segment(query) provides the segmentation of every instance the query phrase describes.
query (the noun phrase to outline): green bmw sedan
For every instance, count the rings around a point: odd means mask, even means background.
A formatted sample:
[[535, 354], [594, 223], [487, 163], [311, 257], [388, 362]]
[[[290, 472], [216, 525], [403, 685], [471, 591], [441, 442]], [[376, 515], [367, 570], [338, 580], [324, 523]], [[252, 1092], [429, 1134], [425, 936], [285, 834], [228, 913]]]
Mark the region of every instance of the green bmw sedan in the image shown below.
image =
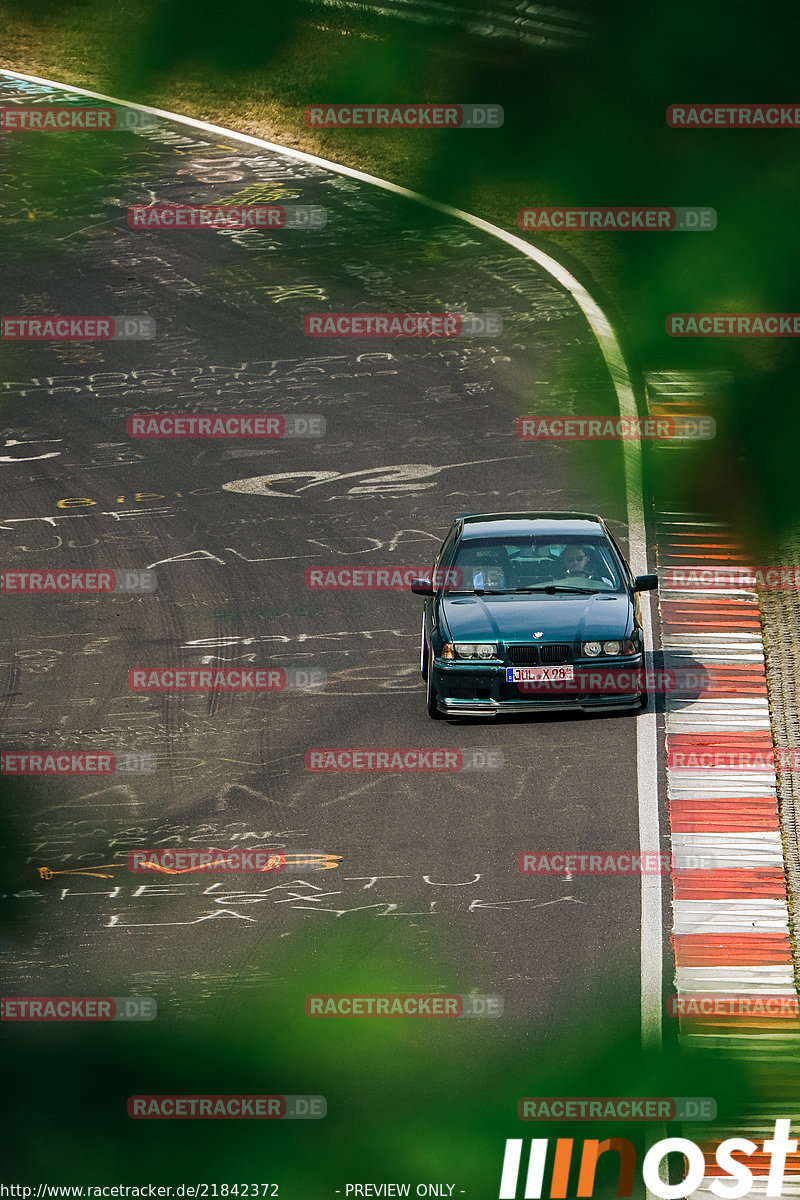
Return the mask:
[[603, 519], [593, 514], [536, 512], [458, 514], [433, 565], [431, 578], [414, 580], [410, 591], [425, 597], [421, 636], [421, 670], [427, 686], [427, 713], [433, 718], [558, 710], [639, 709], [647, 704], [643, 637], [638, 593], [658, 587], [656, 575], [634, 576]]

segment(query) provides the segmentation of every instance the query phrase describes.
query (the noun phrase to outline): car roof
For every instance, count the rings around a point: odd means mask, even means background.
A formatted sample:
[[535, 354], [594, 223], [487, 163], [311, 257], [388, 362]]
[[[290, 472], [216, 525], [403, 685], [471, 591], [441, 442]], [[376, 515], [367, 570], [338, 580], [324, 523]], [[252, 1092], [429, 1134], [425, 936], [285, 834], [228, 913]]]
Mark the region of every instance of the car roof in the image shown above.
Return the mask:
[[604, 523], [597, 514], [566, 512], [518, 512], [514, 513], [467, 513], [458, 515], [454, 521], [463, 521], [462, 538], [514, 535], [583, 535], [592, 536], [605, 535]]

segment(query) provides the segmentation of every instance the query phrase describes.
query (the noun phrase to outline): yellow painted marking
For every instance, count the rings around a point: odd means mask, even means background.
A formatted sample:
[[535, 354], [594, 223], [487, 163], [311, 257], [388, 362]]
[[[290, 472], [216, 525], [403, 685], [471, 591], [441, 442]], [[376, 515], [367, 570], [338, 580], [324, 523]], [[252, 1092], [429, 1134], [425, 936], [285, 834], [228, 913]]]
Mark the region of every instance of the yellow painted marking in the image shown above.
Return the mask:
[[[286, 867], [312, 866], [321, 870], [335, 869], [339, 866], [343, 856], [323, 853], [293, 853], [282, 856], [275, 855], [270, 857], [266, 865], [257, 872], [234, 872], [238, 873], [257, 873], [270, 872], [274, 869], [269, 865], [277, 861], [284, 856]], [[111, 875], [97, 873], [101, 870], [127, 869], [127, 863], [100, 864], [93, 867], [75, 869], [53, 870], [46, 866], [37, 868], [40, 878], [47, 880], [63, 875], [74, 875], [110, 879]], [[176, 875], [200, 871], [207, 872], [213, 867], [229, 861], [223, 857], [213, 863], [182, 869], [170, 868], [157, 864], [143, 863], [141, 873], [148, 871], [170, 875]]]
[[41, 879], [49, 880], [58, 875], [84, 875], [99, 878], [112, 878], [112, 875], [101, 874], [97, 874], [99, 867], [110, 868], [116, 868], [124, 864], [114, 863], [116, 864], [102, 864], [97, 867], [81, 869], [54, 871], [46, 866], [37, 868]]

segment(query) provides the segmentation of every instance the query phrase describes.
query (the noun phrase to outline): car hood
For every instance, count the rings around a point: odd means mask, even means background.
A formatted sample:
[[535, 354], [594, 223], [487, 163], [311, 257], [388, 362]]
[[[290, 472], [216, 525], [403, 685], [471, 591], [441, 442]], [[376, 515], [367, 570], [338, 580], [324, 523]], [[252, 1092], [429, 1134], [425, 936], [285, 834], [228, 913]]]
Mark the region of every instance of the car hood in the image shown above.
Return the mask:
[[450, 632], [450, 640], [465, 642], [531, 642], [534, 632], [542, 632], [541, 643], [617, 639], [630, 636], [633, 629], [633, 605], [626, 594], [573, 595], [565, 593], [551, 595], [463, 595], [442, 597], [440, 610]]

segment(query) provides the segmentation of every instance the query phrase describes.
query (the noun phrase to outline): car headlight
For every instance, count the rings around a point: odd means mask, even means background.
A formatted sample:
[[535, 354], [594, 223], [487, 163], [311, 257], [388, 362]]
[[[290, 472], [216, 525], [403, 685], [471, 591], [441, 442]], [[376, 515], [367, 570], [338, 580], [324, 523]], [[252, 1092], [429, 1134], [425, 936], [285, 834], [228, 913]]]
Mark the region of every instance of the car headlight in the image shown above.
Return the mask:
[[582, 644], [582, 654], [587, 657], [598, 657], [601, 653], [613, 656], [629, 656], [639, 654], [641, 650], [638, 640], [629, 639], [625, 640], [611, 640], [603, 642], [588, 642]]
[[497, 656], [497, 648], [496, 644], [479, 643], [455, 643], [455, 650], [459, 658], [468, 658], [489, 659]]

